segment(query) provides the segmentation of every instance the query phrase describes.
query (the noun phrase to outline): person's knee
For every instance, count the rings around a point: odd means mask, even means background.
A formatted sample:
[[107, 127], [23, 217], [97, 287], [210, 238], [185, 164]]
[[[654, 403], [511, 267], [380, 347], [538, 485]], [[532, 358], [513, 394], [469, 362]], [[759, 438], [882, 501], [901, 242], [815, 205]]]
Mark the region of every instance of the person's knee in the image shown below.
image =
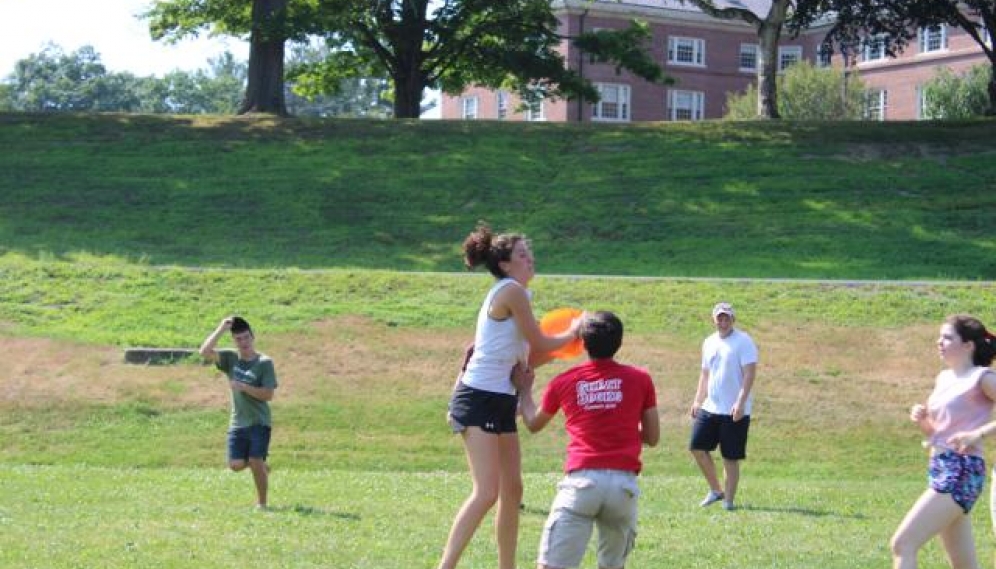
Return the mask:
[[917, 546], [901, 532], [896, 532], [891, 538], [889, 544], [893, 557], [905, 557], [916, 552]]
[[229, 468], [233, 471], [238, 472], [245, 469], [248, 465], [247, 461], [241, 459], [229, 460]]
[[484, 507], [489, 508], [496, 504], [500, 496], [500, 488], [496, 485], [494, 486], [481, 487], [479, 486], [475, 487], [470, 497], [471, 501], [476, 503]]

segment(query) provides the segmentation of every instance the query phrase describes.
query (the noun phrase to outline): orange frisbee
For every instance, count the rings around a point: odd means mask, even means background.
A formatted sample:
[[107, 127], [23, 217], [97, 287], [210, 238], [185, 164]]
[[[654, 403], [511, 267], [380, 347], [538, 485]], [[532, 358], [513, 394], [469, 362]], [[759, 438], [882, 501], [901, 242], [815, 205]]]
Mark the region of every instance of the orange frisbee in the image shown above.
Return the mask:
[[[582, 310], [574, 308], [559, 308], [548, 312], [540, 319], [539, 326], [545, 335], [554, 335], [562, 333], [568, 330], [572, 321], [583, 314]], [[556, 350], [549, 352], [550, 357], [564, 360], [576, 358], [584, 352], [584, 344], [580, 338], [575, 338]]]

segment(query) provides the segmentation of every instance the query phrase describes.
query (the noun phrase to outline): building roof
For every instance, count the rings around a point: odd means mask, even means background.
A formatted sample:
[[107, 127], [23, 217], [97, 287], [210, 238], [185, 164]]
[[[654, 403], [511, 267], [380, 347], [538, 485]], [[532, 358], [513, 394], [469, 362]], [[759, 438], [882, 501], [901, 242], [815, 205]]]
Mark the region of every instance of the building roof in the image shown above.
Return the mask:
[[[608, 4], [608, 3], [679, 11], [700, 12], [702, 11], [690, 2], [682, 2], [678, 0], [594, 0], [598, 3]], [[715, 5], [719, 8], [743, 8], [751, 11], [762, 18], [766, 16], [771, 6], [771, 0], [714, 0]]]

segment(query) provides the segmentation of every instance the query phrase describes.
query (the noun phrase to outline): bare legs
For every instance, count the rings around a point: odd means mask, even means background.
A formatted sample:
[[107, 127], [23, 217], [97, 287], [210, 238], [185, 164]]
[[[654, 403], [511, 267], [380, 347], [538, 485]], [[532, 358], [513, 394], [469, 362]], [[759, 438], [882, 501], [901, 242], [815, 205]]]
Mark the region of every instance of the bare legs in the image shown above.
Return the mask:
[[725, 501], [733, 504], [736, 494], [740, 476], [740, 461], [734, 460], [723, 459], [724, 475], [725, 480], [723, 486], [719, 482], [714, 461], [710, 452], [699, 450], [692, 450], [691, 452], [696, 461], [710, 488], [714, 492], [719, 493], [723, 493]]
[[264, 458], [249, 458], [248, 462], [244, 460], [234, 460], [230, 461], [229, 466], [232, 471], [238, 472], [243, 470], [248, 466], [253, 476], [255, 486], [257, 494], [257, 506], [263, 508], [267, 507], [268, 479], [269, 467]]
[[952, 567], [956, 569], [978, 569], [970, 518], [954, 501], [950, 495], [940, 494], [929, 488], [920, 497], [903, 519], [889, 543], [892, 551], [894, 569], [909, 569], [917, 567], [917, 552], [933, 535], [939, 535]]
[[463, 434], [465, 449], [473, 483], [472, 493], [459, 509], [450, 532], [438, 569], [453, 569], [488, 511], [497, 503], [495, 519], [495, 535], [498, 547], [499, 569], [514, 569], [515, 563], [519, 517], [519, 507], [523, 493], [521, 475], [521, 457], [518, 436], [513, 433], [498, 435], [488, 434], [475, 427], [468, 427]]

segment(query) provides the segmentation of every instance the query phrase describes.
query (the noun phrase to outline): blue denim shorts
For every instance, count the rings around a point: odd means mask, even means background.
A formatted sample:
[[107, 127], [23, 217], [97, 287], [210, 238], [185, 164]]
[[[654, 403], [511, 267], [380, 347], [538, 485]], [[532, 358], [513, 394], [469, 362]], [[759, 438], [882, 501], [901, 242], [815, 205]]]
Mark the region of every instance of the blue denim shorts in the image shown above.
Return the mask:
[[247, 460], [251, 458], [260, 458], [266, 460], [271, 436], [271, 427], [266, 425], [254, 425], [247, 427], [235, 427], [230, 429], [228, 433], [228, 455], [229, 461], [238, 460]]

